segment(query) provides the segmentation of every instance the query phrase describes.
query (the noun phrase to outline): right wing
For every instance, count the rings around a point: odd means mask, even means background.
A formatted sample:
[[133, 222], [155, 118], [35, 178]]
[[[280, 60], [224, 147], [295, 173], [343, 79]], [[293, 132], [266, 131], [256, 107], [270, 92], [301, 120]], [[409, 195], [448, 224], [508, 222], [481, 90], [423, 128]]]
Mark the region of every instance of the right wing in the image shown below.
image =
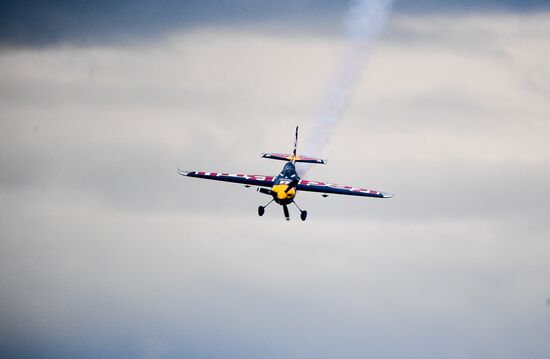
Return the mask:
[[384, 198], [389, 198], [393, 197], [393, 194], [367, 189], [356, 187], [340, 185], [324, 182], [304, 180], [300, 180], [296, 187], [297, 190], [305, 191], [318, 192], [327, 194], [329, 193], [331, 194], [348, 195], [369, 197]]
[[241, 174], [218, 173], [216, 172], [190, 171], [183, 171], [178, 168], [178, 173], [183, 176], [214, 180], [221, 181], [237, 183], [256, 186], [270, 187], [274, 185], [274, 176], [251, 175]]

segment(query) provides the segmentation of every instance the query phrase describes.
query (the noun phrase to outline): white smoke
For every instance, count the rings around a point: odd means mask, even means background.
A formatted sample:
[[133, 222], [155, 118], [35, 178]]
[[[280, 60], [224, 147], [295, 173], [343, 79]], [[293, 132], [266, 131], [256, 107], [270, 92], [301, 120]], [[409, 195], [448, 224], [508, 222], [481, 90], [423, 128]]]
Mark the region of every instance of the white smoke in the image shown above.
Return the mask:
[[[323, 148], [328, 142], [332, 132], [351, 98], [357, 80], [363, 68], [369, 49], [374, 43], [385, 24], [392, 7], [392, 0], [351, 0], [346, 23], [348, 45], [336, 68], [335, 75], [329, 86], [319, 113], [314, 120], [312, 129], [305, 147], [301, 153], [319, 157]], [[310, 165], [301, 165], [299, 169], [301, 173], [305, 173]]]

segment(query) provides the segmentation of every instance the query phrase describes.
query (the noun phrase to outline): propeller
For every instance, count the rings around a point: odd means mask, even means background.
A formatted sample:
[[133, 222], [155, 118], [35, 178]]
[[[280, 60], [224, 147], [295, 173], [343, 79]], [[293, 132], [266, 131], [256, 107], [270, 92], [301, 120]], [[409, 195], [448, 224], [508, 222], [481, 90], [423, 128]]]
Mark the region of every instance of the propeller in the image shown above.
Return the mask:
[[286, 188], [285, 193], [287, 193], [292, 189], [295, 187], [296, 187], [300, 180], [296, 177], [289, 183], [287, 189]]
[[287, 204], [283, 205], [283, 209], [286, 220], [289, 220], [289, 211], [287, 205], [285, 205]]

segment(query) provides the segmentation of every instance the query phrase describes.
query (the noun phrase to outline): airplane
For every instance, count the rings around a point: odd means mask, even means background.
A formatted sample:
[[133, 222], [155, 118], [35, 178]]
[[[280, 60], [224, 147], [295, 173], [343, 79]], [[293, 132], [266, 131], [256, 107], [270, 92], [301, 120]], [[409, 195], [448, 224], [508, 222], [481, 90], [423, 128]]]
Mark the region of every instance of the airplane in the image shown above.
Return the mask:
[[286, 220], [290, 219], [288, 204], [294, 204], [300, 212], [300, 217], [303, 222], [307, 217], [307, 211], [302, 209], [296, 204], [295, 199], [298, 191], [315, 192], [322, 193], [323, 198], [331, 194], [348, 195], [379, 198], [392, 198], [393, 194], [358, 187], [346, 186], [325, 182], [305, 180], [300, 178], [296, 170], [295, 163], [326, 164], [326, 160], [307, 156], [297, 155], [298, 129], [297, 125], [295, 133], [294, 149], [292, 154], [272, 153], [262, 153], [261, 157], [263, 158], [286, 161], [287, 162], [278, 176], [272, 176], [237, 174], [215, 172], [193, 171], [184, 171], [178, 168], [179, 174], [183, 176], [229, 182], [244, 184], [246, 187], [257, 186], [257, 191], [272, 196], [272, 198], [266, 205], [258, 207], [258, 215], [263, 216], [266, 207], [273, 202], [282, 206]]

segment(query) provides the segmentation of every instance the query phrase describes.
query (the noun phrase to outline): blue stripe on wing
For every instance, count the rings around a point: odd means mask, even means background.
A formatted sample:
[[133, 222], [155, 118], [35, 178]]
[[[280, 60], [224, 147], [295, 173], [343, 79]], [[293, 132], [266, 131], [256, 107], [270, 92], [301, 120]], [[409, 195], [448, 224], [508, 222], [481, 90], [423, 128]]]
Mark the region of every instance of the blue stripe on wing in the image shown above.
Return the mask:
[[357, 187], [337, 185], [337, 184], [328, 183], [316, 181], [301, 180], [296, 187], [297, 190], [306, 191], [344, 195], [361, 196], [367, 197], [384, 198], [389, 198], [393, 197], [393, 194], [367, 189]]
[[184, 176], [205, 179], [235, 183], [243, 184], [248, 185], [270, 187], [274, 184], [274, 177], [272, 176], [255, 175], [239, 174], [221, 173], [215, 172], [193, 171], [183, 171], [178, 168], [179, 174]]

